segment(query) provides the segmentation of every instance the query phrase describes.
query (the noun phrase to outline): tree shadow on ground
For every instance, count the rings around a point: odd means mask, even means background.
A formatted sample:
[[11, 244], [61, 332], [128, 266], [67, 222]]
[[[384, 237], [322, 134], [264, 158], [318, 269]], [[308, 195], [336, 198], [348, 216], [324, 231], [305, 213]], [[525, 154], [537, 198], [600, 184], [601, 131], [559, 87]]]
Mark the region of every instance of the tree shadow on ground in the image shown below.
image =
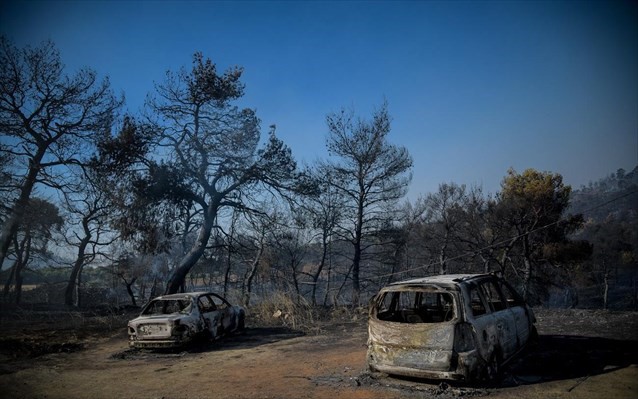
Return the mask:
[[247, 349], [303, 336], [306, 335], [302, 332], [285, 327], [254, 327], [252, 328], [247, 328], [240, 333], [238, 333], [223, 337], [219, 340], [212, 343], [204, 343], [202, 349], [207, 350], [242, 349]]
[[512, 361], [505, 370], [505, 377], [501, 386], [531, 384], [550, 381], [586, 377], [606, 373], [638, 363], [638, 341], [609, 339], [604, 338], [564, 335], [540, 335], [538, 344], [527, 349], [523, 354]]
[[[418, 389], [428, 389], [437, 395], [442, 392], [454, 393], [459, 396], [484, 393], [483, 388], [497, 389], [522, 385], [538, 384], [551, 381], [585, 378], [614, 371], [638, 363], [638, 341], [609, 339], [605, 338], [563, 335], [540, 335], [537, 344], [531, 345], [522, 353], [502, 368], [502, 379], [496, 382], [476, 382], [428, 380], [410, 377], [390, 376], [392, 381], [396, 381], [396, 387], [403, 389], [405, 383], [428, 384]], [[388, 385], [387, 380], [383, 383]]]

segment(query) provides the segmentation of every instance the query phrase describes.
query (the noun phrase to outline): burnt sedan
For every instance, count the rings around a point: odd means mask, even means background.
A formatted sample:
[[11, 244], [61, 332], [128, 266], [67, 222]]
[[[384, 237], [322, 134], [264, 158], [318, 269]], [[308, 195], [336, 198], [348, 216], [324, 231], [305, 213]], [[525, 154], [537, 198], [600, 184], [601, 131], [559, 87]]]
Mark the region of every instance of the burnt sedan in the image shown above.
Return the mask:
[[370, 308], [367, 362], [369, 370], [399, 375], [433, 379], [469, 380], [492, 380], [498, 377], [501, 366], [524, 348], [527, 343], [536, 336], [534, 314], [511, 286], [499, 276], [492, 274], [474, 275], [444, 275], [394, 283], [384, 288], [372, 299]]
[[160, 296], [150, 301], [143, 309], [140, 316], [128, 322], [129, 345], [134, 348], [168, 348], [182, 346], [199, 337], [214, 340], [228, 333], [243, 330], [245, 322], [245, 310], [240, 306], [232, 305], [225, 299], [219, 295], [209, 292], [194, 292]]

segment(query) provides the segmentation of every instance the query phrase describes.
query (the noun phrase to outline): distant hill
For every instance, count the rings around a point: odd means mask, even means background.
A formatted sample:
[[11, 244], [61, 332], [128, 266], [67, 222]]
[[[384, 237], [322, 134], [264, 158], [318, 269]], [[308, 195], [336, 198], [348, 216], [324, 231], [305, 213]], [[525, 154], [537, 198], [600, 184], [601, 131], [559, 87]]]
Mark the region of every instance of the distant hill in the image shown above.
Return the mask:
[[583, 186], [572, 191], [571, 205], [568, 212], [574, 214], [582, 213], [586, 220], [590, 220], [596, 222], [601, 222], [611, 217], [617, 220], [622, 220], [630, 223], [634, 223], [638, 222], [638, 165], [633, 170], [627, 173], [624, 169], [619, 169], [614, 173], [595, 182], [590, 182], [589, 186]]

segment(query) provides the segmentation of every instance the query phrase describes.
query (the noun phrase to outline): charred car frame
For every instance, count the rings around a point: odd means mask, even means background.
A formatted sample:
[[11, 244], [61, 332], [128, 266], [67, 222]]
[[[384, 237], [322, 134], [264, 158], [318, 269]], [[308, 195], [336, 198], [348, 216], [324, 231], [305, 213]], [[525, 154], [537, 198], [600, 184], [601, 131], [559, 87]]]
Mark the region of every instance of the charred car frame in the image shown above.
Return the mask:
[[528, 342], [536, 336], [534, 313], [507, 282], [495, 274], [468, 274], [464, 275], [444, 275], [398, 282], [385, 287], [371, 300], [368, 327], [369, 332], [367, 362], [369, 370], [398, 375], [432, 379], [467, 380], [492, 380], [496, 378], [502, 365], [522, 350]]
[[168, 348], [182, 346], [199, 337], [207, 339], [215, 339], [225, 334], [243, 329], [245, 322], [245, 310], [240, 306], [232, 305], [225, 299], [219, 295], [209, 292], [195, 292], [160, 296], [146, 304], [138, 317], [128, 322], [129, 345], [134, 348]]

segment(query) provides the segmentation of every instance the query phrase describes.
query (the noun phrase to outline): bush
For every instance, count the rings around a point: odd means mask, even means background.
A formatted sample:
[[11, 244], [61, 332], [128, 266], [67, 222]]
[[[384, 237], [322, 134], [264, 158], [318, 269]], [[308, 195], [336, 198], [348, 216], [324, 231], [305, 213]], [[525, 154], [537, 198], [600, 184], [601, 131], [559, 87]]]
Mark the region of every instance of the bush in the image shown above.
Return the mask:
[[282, 292], [276, 292], [257, 304], [253, 305], [248, 309], [249, 315], [249, 319], [258, 325], [269, 326], [283, 326], [302, 331], [306, 333], [315, 332], [317, 328], [316, 323], [317, 318], [313, 309], [303, 298], [298, 301], [294, 301], [290, 296]]
[[367, 317], [367, 309], [363, 308], [312, 306], [304, 297], [296, 301], [285, 292], [278, 291], [250, 307], [248, 320], [252, 324], [263, 326], [283, 326], [309, 334], [319, 334], [326, 325], [335, 322], [357, 322], [363, 320]]

